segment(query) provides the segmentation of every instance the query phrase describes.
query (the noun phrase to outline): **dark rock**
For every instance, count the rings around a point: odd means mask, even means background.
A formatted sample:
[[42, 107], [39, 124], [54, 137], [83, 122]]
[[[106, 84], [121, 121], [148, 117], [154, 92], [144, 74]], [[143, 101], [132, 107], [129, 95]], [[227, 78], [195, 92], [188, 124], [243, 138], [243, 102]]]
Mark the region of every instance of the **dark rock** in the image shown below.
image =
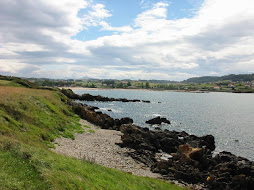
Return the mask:
[[[112, 101], [129, 102], [140, 102], [141, 100], [133, 99], [135, 100], [129, 100], [125, 98], [112, 98], [104, 97], [100, 95], [94, 96], [90, 94], [85, 94], [81, 95], [81, 96], [76, 94], [70, 89], [62, 89], [61, 92], [69, 98], [72, 99], [87, 101], [98, 101], [107, 102]], [[150, 103], [150, 101], [144, 100], [141, 101], [148, 103]]]
[[170, 121], [165, 118], [162, 118], [158, 116], [158, 117], [151, 119], [145, 122], [148, 124], [153, 124], [151, 125], [157, 124], [161, 125], [162, 121], [164, 123], [170, 124]]
[[121, 118], [120, 121], [121, 125], [124, 124], [132, 124], [133, 123], [133, 119], [129, 118], [130, 117], [124, 117], [126, 118]]
[[207, 135], [200, 138], [204, 141], [201, 141], [200, 147], [205, 146], [212, 151], [215, 150], [215, 143], [214, 136], [210, 135]]
[[151, 102], [146, 100], [142, 100], [142, 102], [147, 103], [151, 103]]

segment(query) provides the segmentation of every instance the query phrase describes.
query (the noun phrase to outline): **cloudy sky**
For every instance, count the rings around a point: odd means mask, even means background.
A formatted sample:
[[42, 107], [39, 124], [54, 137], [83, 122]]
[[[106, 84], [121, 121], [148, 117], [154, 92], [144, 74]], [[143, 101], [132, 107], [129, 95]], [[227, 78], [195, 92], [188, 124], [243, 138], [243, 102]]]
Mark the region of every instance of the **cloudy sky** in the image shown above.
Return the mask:
[[0, 0], [0, 74], [27, 77], [70, 78], [76, 78], [89, 77], [93, 78], [142, 79], [158, 79], [181, 80], [196, 76], [212, 75], [217, 76], [234, 73], [254, 73], [254, 0], [134, 0]]

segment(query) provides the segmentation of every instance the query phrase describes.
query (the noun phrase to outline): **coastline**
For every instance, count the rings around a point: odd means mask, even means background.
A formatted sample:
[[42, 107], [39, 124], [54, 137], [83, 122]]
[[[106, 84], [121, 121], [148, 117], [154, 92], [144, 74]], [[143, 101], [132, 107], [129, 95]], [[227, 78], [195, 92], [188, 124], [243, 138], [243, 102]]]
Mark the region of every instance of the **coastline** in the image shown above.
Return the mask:
[[67, 156], [74, 157], [81, 160], [93, 162], [103, 166], [120, 170], [134, 175], [153, 178], [160, 179], [164, 180], [170, 183], [178, 185], [178, 186], [190, 188], [195, 190], [199, 190], [203, 189], [203, 186], [199, 184], [189, 184], [184, 182], [180, 182], [176, 180], [171, 180], [158, 173], [153, 173], [148, 166], [141, 162], [131, 157], [130, 153], [134, 151], [132, 148], [121, 147], [117, 144], [122, 142], [121, 138], [122, 132], [114, 130], [102, 129], [100, 127], [89, 122], [81, 118], [80, 123], [85, 131], [83, 134], [75, 133], [75, 140], [68, 138], [62, 137], [55, 140], [55, 149], [51, 149], [53, 151]]
[[209, 91], [191, 90], [178, 90], [160, 89], [155, 89], [149, 88], [149, 89], [131, 88], [95, 88], [77, 87], [58, 87], [59, 89], [63, 89], [80, 90], [117, 90], [124, 91], [128, 90], [135, 91], [161, 91], [176, 92], [193, 93], [225, 93], [242, 94], [254, 94], [253, 92], [242, 92], [224, 91]]
[[[63, 89], [63, 88], [67, 89], [76, 90], [120, 90], [127, 91], [125, 90], [141, 91], [165, 91], [180, 92], [201, 92], [199, 91], [194, 91], [178, 90], [172, 90], [156, 89], [142, 89], [126, 88], [93, 88], [77, 87], [58, 87], [59, 89]], [[205, 91], [204, 93], [206, 93]]]
[[[113, 119], [108, 115], [101, 112], [97, 111], [98, 107], [90, 106], [72, 101], [68, 104], [73, 108], [74, 112], [82, 118], [94, 123], [102, 129], [114, 130], [122, 132], [120, 147], [130, 148], [134, 150], [127, 153], [134, 159], [143, 163], [149, 167], [153, 172], [163, 174], [161, 175], [167, 179], [183, 181], [188, 184], [201, 184], [210, 189], [219, 189], [230, 188], [234, 186], [238, 186], [251, 187], [254, 182], [249, 171], [251, 171], [254, 163], [245, 158], [236, 156], [230, 152], [222, 151], [213, 156], [213, 152], [215, 149], [215, 143], [214, 136], [210, 135], [201, 136], [201, 137], [189, 134], [184, 131], [181, 132], [165, 130], [163, 131], [158, 129], [154, 130], [150, 130], [133, 124], [133, 119], [129, 118]], [[82, 98], [71, 90], [62, 89], [62, 92], [71, 99], [79, 99]], [[245, 182], [240, 184], [238, 182], [244, 174], [246, 177]], [[226, 167], [230, 164], [238, 172], [234, 172]], [[241, 169], [242, 167], [246, 168], [246, 171]], [[99, 100], [103, 101], [100, 96]], [[245, 166], [241, 166], [243, 162]]]

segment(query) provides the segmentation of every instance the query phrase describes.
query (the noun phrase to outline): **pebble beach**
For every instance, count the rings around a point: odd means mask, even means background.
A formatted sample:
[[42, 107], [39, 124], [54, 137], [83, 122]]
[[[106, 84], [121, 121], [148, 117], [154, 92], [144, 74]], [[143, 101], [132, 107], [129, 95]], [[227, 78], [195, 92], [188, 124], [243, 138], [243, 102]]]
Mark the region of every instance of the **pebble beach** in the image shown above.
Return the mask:
[[126, 148], [122, 148], [116, 144], [121, 142], [121, 131], [109, 130], [101, 129], [93, 124], [85, 120], [81, 120], [80, 123], [84, 126], [88, 126], [91, 128], [84, 127], [85, 132], [82, 134], [75, 134], [75, 140], [68, 138], [59, 138], [55, 141], [56, 145], [55, 152], [80, 159], [91, 161], [104, 166], [117, 169], [134, 174], [134, 175], [150, 177], [155, 178], [159, 178], [162, 176], [156, 173], [152, 173], [149, 168], [142, 163], [136, 161], [131, 157], [127, 154], [133, 150]]

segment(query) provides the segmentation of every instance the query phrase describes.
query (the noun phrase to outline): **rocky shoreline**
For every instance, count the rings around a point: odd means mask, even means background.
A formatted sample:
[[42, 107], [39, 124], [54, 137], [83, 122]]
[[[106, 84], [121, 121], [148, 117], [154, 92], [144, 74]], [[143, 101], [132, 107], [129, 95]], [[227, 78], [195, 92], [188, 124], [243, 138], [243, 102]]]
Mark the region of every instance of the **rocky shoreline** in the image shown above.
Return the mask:
[[187, 187], [191, 189], [199, 190], [203, 189], [203, 185], [191, 184], [185, 183], [174, 180], [167, 179], [160, 174], [152, 172], [150, 168], [145, 164], [131, 157], [131, 153], [135, 151], [134, 149], [120, 147], [118, 144], [122, 142], [121, 138], [122, 134], [120, 131], [103, 129], [85, 120], [81, 119], [80, 123], [83, 127], [85, 131], [83, 134], [75, 133], [75, 140], [68, 138], [64, 138], [62, 137], [55, 140], [55, 147], [53, 151], [58, 153], [77, 158], [78, 159], [94, 163], [105, 166], [105, 167], [114, 168], [134, 175], [154, 178], [166, 180], [171, 183], [176, 184], [183, 187]]
[[202, 184], [208, 189], [253, 189], [254, 185], [254, 163], [245, 158], [235, 156], [232, 153], [223, 151], [214, 156], [212, 154], [215, 147], [214, 137], [211, 135], [200, 137], [183, 132], [170, 131], [166, 130], [152, 130], [134, 125], [131, 118], [114, 119], [107, 115], [96, 111], [97, 108], [74, 102], [69, 102], [76, 114], [80, 115], [83, 118], [99, 126], [103, 129], [109, 129], [121, 131], [123, 135], [121, 137], [122, 142], [118, 143], [119, 146], [133, 149], [134, 151], [130, 153], [130, 156], [149, 167], [153, 172], [162, 174], [167, 179], [182, 181], [187, 183]]
[[95, 96], [88, 94], [84, 94], [80, 96], [80, 95], [73, 93], [73, 91], [69, 89], [63, 89], [61, 90], [68, 98], [73, 99], [85, 101], [96, 101], [107, 102], [111, 101], [128, 102], [140, 102], [149, 103], [151, 102], [147, 100], [143, 100], [135, 99], [131, 100], [124, 98], [110, 98], [102, 96], [99, 95]]

